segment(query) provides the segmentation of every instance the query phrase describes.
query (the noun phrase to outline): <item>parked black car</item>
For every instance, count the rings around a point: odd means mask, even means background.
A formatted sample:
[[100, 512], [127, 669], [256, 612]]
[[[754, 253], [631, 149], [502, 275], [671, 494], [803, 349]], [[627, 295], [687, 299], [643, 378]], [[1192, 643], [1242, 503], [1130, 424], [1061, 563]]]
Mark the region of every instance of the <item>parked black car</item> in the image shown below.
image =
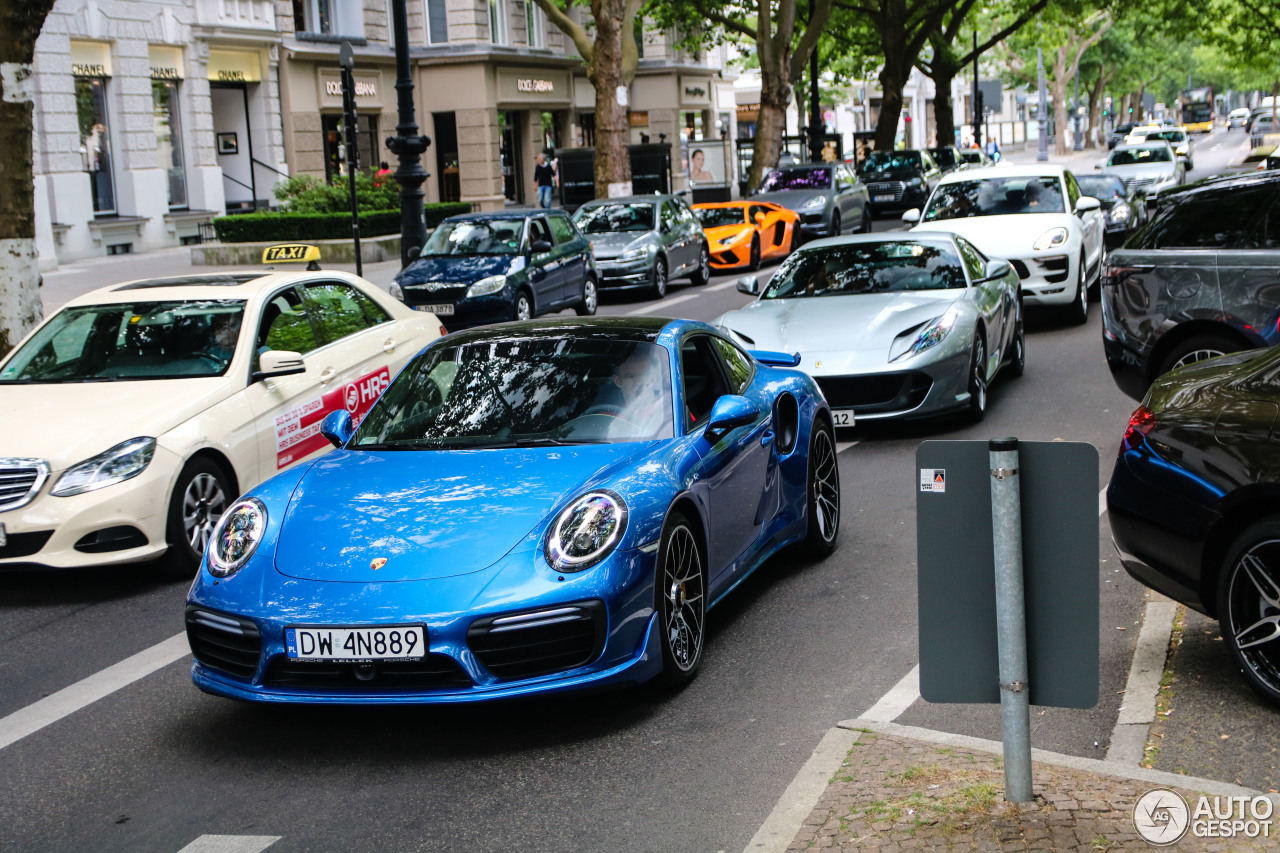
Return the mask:
[[1239, 353], [1185, 367], [1159, 378], [1130, 419], [1107, 491], [1109, 525], [1123, 565], [1136, 580], [1219, 621], [1224, 644], [1249, 684], [1268, 701], [1280, 705], [1280, 444], [1275, 439], [1275, 425], [1280, 412], [1280, 349]]
[[877, 216], [890, 211], [904, 211], [913, 208], [923, 208], [930, 194], [941, 178], [943, 173], [927, 150], [906, 149], [893, 151], [872, 151], [859, 166], [859, 174], [866, 183], [870, 197], [872, 215]]
[[577, 209], [573, 221], [591, 242], [602, 289], [649, 288], [657, 299], [666, 295], [669, 280], [686, 276], [696, 285], [704, 285], [711, 279], [710, 252], [702, 226], [685, 201], [679, 195], [645, 195], [594, 200]]
[[941, 146], [926, 149], [944, 175], [961, 168], [965, 168], [967, 164], [957, 146]]
[[467, 214], [446, 218], [432, 233], [418, 258], [396, 276], [389, 292], [414, 309], [434, 312], [449, 331], [516, 319], [526, 319], [572, 306], [579, 315], [593, 315], [598, 305], [597, 276], [589, 244], [564, 211], [539, 209]]
[[1134, 127], [1139, 126], [1134, 123], [1123, 123], [1114, 127], [1108, 139], [1108, 148], [1112, 149], [1118, 144], [1124, 140]]
[[800, 214], [802, 235], [807, 239], [835, 236], [848, 232], [866, 232], [871, 230], [868, 189], [845, 163], [810, 163], [781, 166], [768, 172], [752, 196], [754, 200], [771, 202]]
[[1104, 241], [1109, 249], [1120, 245], [1147, 220], [1147, 206], [1145, 197], [1135, 188], [1127, 188], [1123, 180], [1113, 175], [1078, 175], [1077, 181], [1083, 194], [1098, 199], [1102, 206], [1105, 223]]
[[1107, 360], [1118, 387], [1135, 399], [1140, 399], [1154, 378], [1176, 367], [1223, 354], [1277, 343], [1280, 333], [1280, 172], [1262, 171], [1211, 180], [1162, 195], [1151, 220], [1109, 255], [1102, 280], [1103, 342]]

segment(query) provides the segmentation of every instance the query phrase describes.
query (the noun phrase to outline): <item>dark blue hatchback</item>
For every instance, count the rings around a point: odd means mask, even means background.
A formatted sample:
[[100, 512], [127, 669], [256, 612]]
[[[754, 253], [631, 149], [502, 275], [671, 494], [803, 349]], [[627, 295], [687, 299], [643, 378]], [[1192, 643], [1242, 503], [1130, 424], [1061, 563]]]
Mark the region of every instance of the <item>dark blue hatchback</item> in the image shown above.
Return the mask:
[[580, 315], [594, 315], [597, 307], [597, 275], [590, 245], [563, 210], [533, 209], [459, 215], [444, 220], [432, 233], [419, 257], [397, 276], [389, 291], [412, 308], [434, 312], [449, 331], [510, 320], [522, 320], [571, 307]]

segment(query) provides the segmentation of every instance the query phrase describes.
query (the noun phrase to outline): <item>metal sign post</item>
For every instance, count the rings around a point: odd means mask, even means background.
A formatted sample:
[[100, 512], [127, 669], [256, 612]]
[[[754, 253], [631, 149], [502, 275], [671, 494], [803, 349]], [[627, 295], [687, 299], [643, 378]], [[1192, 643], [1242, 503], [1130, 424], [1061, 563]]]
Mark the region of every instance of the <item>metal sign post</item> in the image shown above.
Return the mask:
[[356, 274], [362, 276], [362, 263], [357, 193], [356, 188], [356, 173], [358, 169], [358, 133], [353, 72], [354, 56], [350, 42], [343, 41], [339, 51], [339, 61], [341, 68], [341, 83], [343, 103], [343, 122], [345, 129], [345, 144], [355, 256]]

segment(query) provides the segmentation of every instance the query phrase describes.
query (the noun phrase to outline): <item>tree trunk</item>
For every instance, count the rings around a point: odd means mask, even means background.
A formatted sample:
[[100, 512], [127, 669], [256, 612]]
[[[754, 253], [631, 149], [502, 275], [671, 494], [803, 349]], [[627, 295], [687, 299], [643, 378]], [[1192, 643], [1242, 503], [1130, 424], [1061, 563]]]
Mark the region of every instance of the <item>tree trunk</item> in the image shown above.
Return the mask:
[[591, 9], [596, 28], [592, 56], [587, 75], [596, 90], [595, 171], [595, 193], [598, 198], [613, 197], [632, 194], [631, 173], [628, 148], [630, 131], [627, 105], [620, 102], [625, 83], [622, 67], [622, 39], [632, 34], [622, 32], [626, 0], [592, 0]]
[[1100, 145], [1105, 128], [1100, 120], [1100, 111], [1105, 95], [1105, 89], [1109, 76], [1104, 67], [1100, 67], [1098, 76], [1089, 94], [1089, 131], [1085, 143], [1086, 148], [1095, 148]]
[[955, 78], [955, 72], [949, 65], [935, 64], [931, 78], [935, 85], [935, 95], [933, 102], [936, 131], [936, 144], [940, 146], [958, 144], [956, 134], [956, 123], [951, 94], [952, 85]]
[[886, 61], [879, 75], [882, 92], [881, 105], [875, 132], [875, 150], [889, 151], [895, 148], [898, 125], [904, 105], [903, 92], [910, 70], [908, 65], [905, 73], [893, 63]]
[[1053, 67], [1052, 92], [1055, 120], [1055, 156], [1064, 156], [1069, 152], [1068, 135], [1070, 131], [1067, 106], [1068, 57], [1071, 46], [1058, 47], [1053, 57]]
[[748, 171], [747, 182], [748, 191], [758, 187], [767, 169], [771, 169], [777, 163], [782, 147], [782, 140], [785, 130], [785, 110], [790, 100], [791, 90], [786, 80], [787, 74], [785, 67], [767, 72], [761, 65], [761, 96], [751, 164]]
[[6, 355], [42, 318], [38, 256], [36, 251], [33, 176], [33, 96], [32, 66], [35, 42], [54, 0], [0, 0], [0, 31], [6, 35], [0, 41], [0, 151], [5, 152], [0, 167], [0, 357]]

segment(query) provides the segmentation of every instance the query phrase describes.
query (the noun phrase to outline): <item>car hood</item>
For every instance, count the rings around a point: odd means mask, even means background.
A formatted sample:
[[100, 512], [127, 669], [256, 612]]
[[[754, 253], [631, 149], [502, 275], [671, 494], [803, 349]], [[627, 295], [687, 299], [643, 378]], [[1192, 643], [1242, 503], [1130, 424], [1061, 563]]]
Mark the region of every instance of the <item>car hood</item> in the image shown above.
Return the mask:
[[5, 404], [0, 412], [0, 457], [40, 458], [48, 461], [53, 473], [69, 467], [129, 439], [142, 436], [159, 437], [231, 395], [233, 382], [226, 377], [55, 384], [0, 385]]
[[1080, 221], [1065, 213], [1051, 214], [1018, 214], [961, 218], [923, 222], [910, 230], [914, 231], [945, 231], [963, 236], [988, 255], [999, 258], [1023, 258], [1033, 254], [1032, 244], [1045, 232], [1056, 227], [1070, 227], [1067, 223]]
[[1172, 177], [1175, 172], [1175, 162], [1162, 162], [1160, 163], [1123, 165], [1119, 166], [1106, 166], [1104, 170], [1106, 174], [1112, 174], [1123, 179], [1140, 178]]
[[811, 374], [826, 374], [861, 369], [860, 365], [885, 365], [891, 345], [897, 336], [944, 313], [962, 291], [939, 290], [790, 299], [758, 300], [739, 310], [723, 314], [717, 324], [752, 339], [749, 349], [801, 353], [801, 368]]
[[718, 226], [705, 229], [705, 234], [709, 240], [718, 242], [731, 240], [746, 232], [753, 232], [755, 227], [744, 223], [737, 224]]
[[770, 202], [793, 211], [800, 211], [809, 200], [820, 195], [825, 195], [829, 197], [833, 191], [829, 189], [821, 189], [819, 190], [796, 190], [769, 192], [752, 196], [750, 200], [755, 201]]
[[[318, 460], [299, 481], [284, 516], [275, 554], [276, 571], [291, 577], [325, 582], [412, 581], [468, 574], [491, 566], [527, 538], [547, 517], [594, 480], [650, 449], [652, 442], [569, 447], [439, 451], [336, 451]], [[370, 561], [384, 557], [387, 562], [374, 573]]]
[[418, 258], [394, 278], [403, 287], [438, 282], [448, 282], [468, 285], [492, 275], [505, 274], [515, 271], [523, 266], [524, 260], [520, 255], [503, 254], [499, 255], [460, 255]]
[[591, 244], [597, 259], [606, 259], [616, 257], [633, 246], [643, 245], [647, 241], [654, 238], [654, 231], [644, 232], [608, 232], [586, 235]]

